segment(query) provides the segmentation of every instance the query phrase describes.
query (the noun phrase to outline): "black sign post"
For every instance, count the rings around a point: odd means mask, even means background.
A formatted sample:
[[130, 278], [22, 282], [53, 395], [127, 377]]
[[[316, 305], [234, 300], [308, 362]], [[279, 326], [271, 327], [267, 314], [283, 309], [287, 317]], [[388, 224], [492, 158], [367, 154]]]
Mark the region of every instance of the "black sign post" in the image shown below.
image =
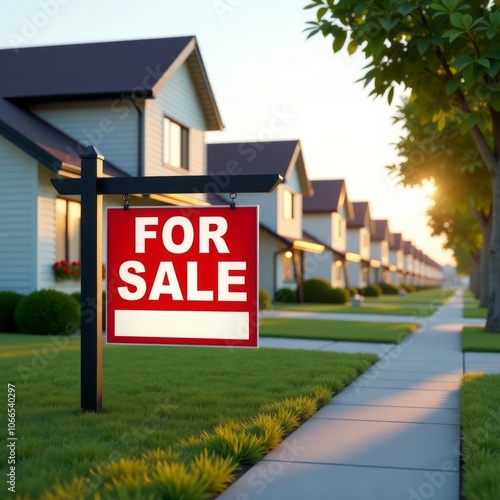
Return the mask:
[[[150, 177], [102, 177], [104, 158], [94, 146], [88, 146], [81, 155], [81, 179], [52, 179], [51, 183], [60, 195], [81, 195], [81, 266], [82, 270], [81, 285], [81, 306], [82, 310], [81, 341], [81, 409], [85, 412], [102, 412], [102, 233], [103, 205], [102, 196], [106, 194], [149, 194], [166, 193], [170, 194], [209, 193], [243, 193], [272, 192], [283, 179], [277, 174], [223, 176], [172, 176]], [[95, 305], [95, 314], [88, 314], [88, 304]]]

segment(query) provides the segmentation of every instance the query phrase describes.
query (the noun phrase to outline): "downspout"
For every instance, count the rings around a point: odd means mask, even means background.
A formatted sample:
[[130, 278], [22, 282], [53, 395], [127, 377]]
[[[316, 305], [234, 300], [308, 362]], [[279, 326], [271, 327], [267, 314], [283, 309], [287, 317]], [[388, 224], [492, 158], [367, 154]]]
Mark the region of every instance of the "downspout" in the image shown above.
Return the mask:
[[144, 175], [143, 147], [143, 112], [139, 107], [136, 100], [136, 96], [133, 92], [130, 96], [130, 99], [136, 110], [138, 114], [138, 156], [137, 161], [138, 167], [137, 173], [138, 177], [143, 177]]

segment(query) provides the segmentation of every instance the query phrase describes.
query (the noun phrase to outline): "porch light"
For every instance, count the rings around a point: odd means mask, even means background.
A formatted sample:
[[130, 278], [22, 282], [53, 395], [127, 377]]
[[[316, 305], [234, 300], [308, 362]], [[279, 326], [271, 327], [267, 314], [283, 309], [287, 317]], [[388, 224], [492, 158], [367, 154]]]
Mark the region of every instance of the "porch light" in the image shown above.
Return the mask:
[[335, 264], [337, 267], [341, 267], [342, 266], [342, 262], [341, 260], [337, 260], [336, 259]]
[[291, 259], [293, 255], [293, 252], [289, 250], [285, 252], [285, 256], [287, 259]]
[[360, 262], [361, 260], [361, 256], [358, 254], [350, 252], [348, 252], [345, 254], [345, 258], [349, 261], [354, 262]]
[[380, 268], [381, 266], [381, 262], [377, 260], [372, 259], [370, 262], [370, 266], [374, 268]]

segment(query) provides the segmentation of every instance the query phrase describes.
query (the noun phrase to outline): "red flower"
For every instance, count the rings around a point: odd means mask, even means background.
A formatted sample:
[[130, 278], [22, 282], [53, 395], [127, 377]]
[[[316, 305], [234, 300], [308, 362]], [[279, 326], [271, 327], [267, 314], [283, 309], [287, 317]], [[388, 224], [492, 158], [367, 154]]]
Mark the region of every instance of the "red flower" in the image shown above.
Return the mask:
[[74, 276], [79, 276], [79, 274], [80, 274], [78, 270], [74, 270], [73, 273]]
[[57, 262], [53, 264], [53, 266], [55, 269], [59, 269], [61, 266], [62, 265], [58, 262]]
[[69, 269], [67, 267], [63, 269], [63, 273], [67, 275], [68, 274], [70, 273]]

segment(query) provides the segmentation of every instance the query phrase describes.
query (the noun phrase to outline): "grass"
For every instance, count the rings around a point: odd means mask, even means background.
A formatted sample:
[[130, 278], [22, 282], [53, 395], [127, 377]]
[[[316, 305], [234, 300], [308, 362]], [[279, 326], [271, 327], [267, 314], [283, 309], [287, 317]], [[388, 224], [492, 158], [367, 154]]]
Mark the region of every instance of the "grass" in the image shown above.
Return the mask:
[[487, 332], [481, 327], [465, 326], [462, 331], [462, 352], [500, 352], [500, 334], [496, 333]]
[[319, 312], [342, 313], [358, 314], [397, 315], [405, 315], [419, 317], [432, 315], [436, 311], [436, 307], [423, 305], [421, 307], [407, 306], [396, 304], [387, 304], [373, 305], [372, 301], [368, 305], [364, 305], [360, 307], [353, 307], [349, 305], [317, 304], [313, 303], [297, 304], [293, 303], [279, 304], [275, 304], [274, 307], [277, 310], [293, 310], [307, 312]]
[[263, 318], [260, 324], [260, 332], [262, 336], [295, 338], [365, 342], [399, 343], [408, 335], [418, 328], [418, 323], [397, 323], [363, 322], [320, 320], [280, 318]]
[[463, 480], [462, 491], [464, 499], [469, 500], [494, 499], [500, 499], [500, 375], [468, 374], [463, 377], [460, 396], [462, 447], [462, 458], [463, 462], [462, 475]]
[[435, 289], [425, 290], [408, 293], [405, 297], [401, 297], [398, 295], [383, 295], [379, 297], [368, 297], [364, 300], [368, 302], [392, 303], [403, 304], [416, 304], [414, 305], [423, 304], [439, 306], [443, 304], [455, 293], [455, 289], [445, 289], [437, 288]]
[[[211, 483], [216, 493], [234, 470], [234, 455], [221, 456], [217, 451], [244, 447], [253, 457], [265, 452], [270, 436], [258, 435], [257, 430], [263, 427], [261, 413], [273, 415], [283, 429], [298, 424], [311, 408], [325, 402], [325, 390], [329, 397], [338, 392], [379, 358], [372, 355], [354, 355], [308, 351], [192, 348], [135, 346], [103, 346], [103, 414], [80, 413], [79, 338], [51, 338], [28, 335], [0, 334], [0, 382], [5, 392], [8, 383], [16, 385], [17, 474], [17, 494], [24, 498], [95, 498], [86, 489], [92, 481], [103, 498], [189, 498], [207, 498], [207, 492], [199, 493], [196, 487]], [[267, 407], [284, 400], [292, 403], [273, 410]], [[7, 447], [1, 447], [0, 464], [6, 464]], [[5, 465], [0, 472], [5, 479]], [[243, 430], [238, 434], [235, 429], [242, 426]]]
[[486, 318], [487, 316], [487, 308], [483, 308], [473, 305], [466, 305], [464, 302], [463, 311], [463, 317], [466, 318]]

